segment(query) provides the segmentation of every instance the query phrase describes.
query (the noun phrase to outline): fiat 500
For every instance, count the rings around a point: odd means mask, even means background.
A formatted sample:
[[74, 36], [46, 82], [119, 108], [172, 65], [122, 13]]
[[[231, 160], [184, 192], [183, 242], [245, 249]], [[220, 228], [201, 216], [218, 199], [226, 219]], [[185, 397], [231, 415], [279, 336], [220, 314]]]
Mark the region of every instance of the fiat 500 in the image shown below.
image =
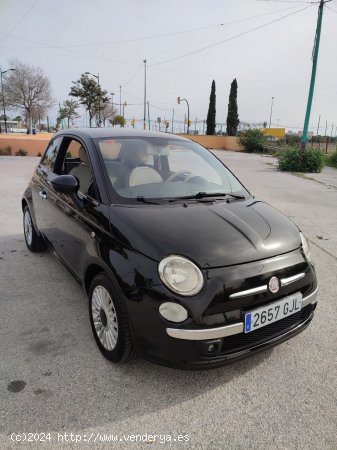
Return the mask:
[[97, 345], [105, 357], [116, 363], [126, 361], [135, 351], [145, 358], [165, 365], [187, 368], [213, 367], [278, 344], [303, 331], [312, 320], [317, 299], [317, 282], [307, 240], [295, 224], [268, 204], [251, 195], [227, 167], [209, 151], [198, 144], [178, 136], [152, 132], [116, 129], [78, 129], [61, 131], [55, 134], [42, 157], [22, 198], [24, 234], [28, 248], [34, 252], [48, 246], [61, 260], [82, 285], [88, 297], [90, 322]]

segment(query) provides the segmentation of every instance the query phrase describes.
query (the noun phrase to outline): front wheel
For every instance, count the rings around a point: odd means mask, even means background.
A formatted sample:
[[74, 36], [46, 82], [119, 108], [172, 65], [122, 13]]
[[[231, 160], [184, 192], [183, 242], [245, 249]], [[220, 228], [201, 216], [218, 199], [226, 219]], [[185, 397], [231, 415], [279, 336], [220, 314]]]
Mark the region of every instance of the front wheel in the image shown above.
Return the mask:
[[115, 363], [120, 363], [129, 359], [133, 352], [133, 345], [124, 302], [119, 293], [105, 274], [99, 274], [92, 281], [89, 292], [89, 312], [91, 325], [96, 342], [103, 355], [109, 360]]
[[44, 241], [42, 237], [38, 235], [35, 229], [28, 206], [25, 206], [23, 213], [23, 224], [25, 241], [27, 246], [29, 250], [33, 252], [37, 252], [43, 250], [46, 246]]

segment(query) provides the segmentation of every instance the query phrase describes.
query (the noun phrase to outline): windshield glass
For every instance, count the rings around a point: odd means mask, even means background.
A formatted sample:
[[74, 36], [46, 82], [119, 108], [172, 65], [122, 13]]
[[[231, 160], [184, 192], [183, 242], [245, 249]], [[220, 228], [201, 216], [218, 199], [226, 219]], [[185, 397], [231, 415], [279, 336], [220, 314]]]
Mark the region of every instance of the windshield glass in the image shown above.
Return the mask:
[[108, 138], [95, 140], [102, 155], [112, 187], [118, 195], [125, 198], [136, 199], [140, 197], [146, 198], [169, 199], [196, 195], [200, 192], [210, 194], [232, 193], [242, 195], [249, 194], [240, 183], [222, 163], [210, 152], [196, 143], [168, 137], [139, 137]]

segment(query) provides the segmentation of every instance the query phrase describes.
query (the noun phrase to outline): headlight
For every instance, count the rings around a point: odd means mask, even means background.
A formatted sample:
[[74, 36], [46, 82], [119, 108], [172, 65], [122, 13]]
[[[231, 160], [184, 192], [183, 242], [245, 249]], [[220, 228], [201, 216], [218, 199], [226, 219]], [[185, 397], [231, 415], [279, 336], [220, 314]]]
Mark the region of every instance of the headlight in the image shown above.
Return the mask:
[[300, 233], [302, 244], [303, 251], [305, 256], [309, 262], [313, 265], [314, 263], [312, 259], [309, 242], [308, 241], [302, 232], [300, 232]]
[[184, 296], [192, 296], [200, 292], [204, 283], [202, 274], [199, 268], [191, 261], [181, 256], [173, 255], [163, 258], [159, 264], [158, 270], [161, 280], [169, 289], [178, 294]]

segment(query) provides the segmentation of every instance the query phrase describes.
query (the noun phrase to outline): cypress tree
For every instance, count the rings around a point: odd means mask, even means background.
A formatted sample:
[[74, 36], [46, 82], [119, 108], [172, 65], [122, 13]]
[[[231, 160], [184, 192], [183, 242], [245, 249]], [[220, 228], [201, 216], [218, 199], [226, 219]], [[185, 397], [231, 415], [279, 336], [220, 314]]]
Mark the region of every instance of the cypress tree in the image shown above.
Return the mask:
[[238, 89], [237, 81], [238, 80], [234, 79], [231, 84], [228, 107], [227, 124], [227, 135], [232, 136], [236, 136], [239, 123], [238, 109], [237, 102], [237, 87]]
[[214, 135], [215, 133], [216, 121], [216, 102], [215, 85], [215, 81], [213, 80], [212, 82], [210, 98], [209, 107], [207, 117], [207, 129], [206, 134], [209, 135]]

